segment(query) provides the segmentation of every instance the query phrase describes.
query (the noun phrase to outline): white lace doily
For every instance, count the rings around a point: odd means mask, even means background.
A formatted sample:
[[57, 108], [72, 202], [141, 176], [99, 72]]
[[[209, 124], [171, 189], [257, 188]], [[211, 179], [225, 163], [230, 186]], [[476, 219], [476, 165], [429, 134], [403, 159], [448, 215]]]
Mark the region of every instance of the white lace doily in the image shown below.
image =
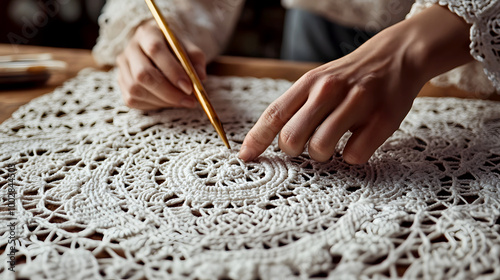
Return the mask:
[[[289, 87], [290, 82], [267, 79], [209, 77], [206, 87], [235, 151], [227, 150], [201, 110], [173, 109], [151, 112], [128, 109], [121, 100], [113, 73], [86, 71], [60, 88], [25, 105], [0, 126], [1, 254], [1, 278], [64, 279], [288, 279], [301, 278], [362, 279], [410, 278], [439, 279], [500, 279], [500, 103], [446, 98], [419, 98], [398, 131], [381, 147], [367, 164], [354, 166], [346, 164], [341, 158], [342, 139], [338, 152], [330, 163], [316, 163], [304, 154], [293, 159], [281, 153], [275, 142], [257, 161], [245, 164], [237, 156], [237, 151], [245, 135], [268, 104]], [[9, 231], [6, 221], [12, 218], [5, 208], [9, 181], [9, 164], [15, 164], [14, 184], [18, 198], [15, 213], [18, 255], [15, 274], [8, 270], [7, 255]]]

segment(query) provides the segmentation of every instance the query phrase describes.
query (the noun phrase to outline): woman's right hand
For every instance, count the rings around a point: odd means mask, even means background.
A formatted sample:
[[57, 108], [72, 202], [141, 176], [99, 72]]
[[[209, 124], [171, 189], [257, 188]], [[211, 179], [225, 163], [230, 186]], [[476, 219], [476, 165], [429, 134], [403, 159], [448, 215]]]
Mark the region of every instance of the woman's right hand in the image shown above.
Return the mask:
[[[179, 107], [194, 108], [197, 103], [196, 99], [192, 94], [192, 87], [188, 76], [175, 56], [170, 50], [164, 36], [154, 20], [150, 20], [141, 24], [136, 30], [133, 36], [124, 50], [117, 58], [117, 65], [119, 69], [118, 83], [121, 89], [123, 98], [127, 106], [138, 109], [149, 110], [171, 107]], [[188, 40], [183, 40], [178, 36], [182, 43], [201, 80], [206, 78], [205, 69], [206, 65], [205, 56], [202, 50]]]

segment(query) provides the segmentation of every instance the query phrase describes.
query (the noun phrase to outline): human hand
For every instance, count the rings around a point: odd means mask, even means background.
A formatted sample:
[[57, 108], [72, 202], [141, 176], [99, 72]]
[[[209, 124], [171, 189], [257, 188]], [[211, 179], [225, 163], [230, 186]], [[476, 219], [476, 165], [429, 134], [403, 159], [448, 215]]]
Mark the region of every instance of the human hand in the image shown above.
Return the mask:
[[[119, 69], [118, 82], [122, 92], [122, 97], [128, 107], [147, 110], [169, 107], [181, 107], [194, 108], [197, 103], [196, 99], [192, 94], [192, 87], [188, 76], [170, 49], [161, 31], [154, 20], [149, 20], [140, 25], [124, 50], [117, 58], [117, 65]], [[206, 74], [205, 70], [206, 64], [204, 52], [190, 41], [178, 37], [182, 42], [188, 55], [194, 66], [200, 79], [206, 79]]]
[[410, 109], [414, 99], [425, 82], [437, 75], [471, 60], [468, 49], [468, 34], [469, 26], [447, 9], [436, 5], [413, 18], [382, 31], [352, 53], [343, 58], [326, 64], [306, 73], [287, 91], [269, 106], [246, 136], [240, 151], [240, 158], [249, 161], [260, 155], [271, 143], [279, 132], [279, 146], [286, 153], [292, 156], [296, 156], [302, 153], [307, 142], [309, 155], [317, 161], [327, 161], [334, 153], [337, 142], [349, 130], [352, 134], [343, 150], [343, 157], [346, 162], [353, 164], [365, 163], [380, 145], [396, 130]]
[[[361, 163], [367, 161], [372, 154], [398, 127], [410, 108], [413, 100], [424, 83], [421, 79], [410, 80], [411, 69], [407, 69], [401, 53], [393, 46], [372, 40], [350, 55], [312, 70], [299, 79], [293, 86], [269, 106], [246, 136], [240, 156], [245, 160], [251, 160], [265, 150], [279, 131], [279, 148], [293, 157], [302, 153], [307, 142], [309, 155], [317, 161], [326, 161], [334, 154], [336, 144], [346, 131], [351, 131], [352, 134], [343, 152], [344, 159], [350, 163]], [[251, 156], [246, 157], [249, 150], [251, 150]]]

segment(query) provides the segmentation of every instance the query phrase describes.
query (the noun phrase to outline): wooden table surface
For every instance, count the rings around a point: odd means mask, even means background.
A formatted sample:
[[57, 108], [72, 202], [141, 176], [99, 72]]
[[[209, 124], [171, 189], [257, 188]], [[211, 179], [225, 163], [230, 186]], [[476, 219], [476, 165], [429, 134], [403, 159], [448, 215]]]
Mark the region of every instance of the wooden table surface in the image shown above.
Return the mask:
[[[51, 53], [55, 59], [68, 62], [68, 69], [61, 73], [57, 73], [52, 76], [46, 84], [32, 88], [0, 88], [0, 123], [9, 118], [14, 111], [34, 98], [50, 92], [67, 80], [77, 75], [80, 70], [89, 67], [105, 70], [109, 69], [104, 68], [97, 65], [92, 56], [90, 50], [54, 48], [47, 47], [0, 44], [0, 55], [5, 55], [21, 53]], [[252, 58], [220, 56], [208, 66], [208, 73], [212, 75], [229, 76], [241, 76], [264, 77], [285, 79], [292, 81], [297, 79], [309, 70], [318, 67], [319, 63], [292, 62], [272, 59]], [[451, 96], [465, 98], [477, 98], [477, 94], [462, 91], [452, 87], [446, 88], [439, 88], [426, 84], [418, 96]], [[500, 95], [493, 95], [490, 99], [500, 100]]]

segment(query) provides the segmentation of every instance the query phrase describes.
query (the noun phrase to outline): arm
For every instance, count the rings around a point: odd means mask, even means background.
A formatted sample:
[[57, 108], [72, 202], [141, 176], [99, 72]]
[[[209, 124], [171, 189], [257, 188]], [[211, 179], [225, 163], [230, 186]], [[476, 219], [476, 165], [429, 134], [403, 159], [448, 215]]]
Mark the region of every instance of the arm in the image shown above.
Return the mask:
[[475, 61], [453, 69], [432, 79], [431, 83], [438, 86], [454, 86], [461, 89], [485, 97], [495, 92], [500, 93], [500, 35], [497, 27], [500, 19], [500, 2], [495, 0], [480, 0], [476, 1], [464, 0], [417, 0], [407, 18], [416, 15], [435, 3], [446, 6], [454, 13], [458, 15], [464, 20], [471, 25], [470, 32], [470, 53], [475, 59]]
[[[141, 109], [155, 109], [167, 107], [195, 107], [197, 103], [195, 98], [191, 94], [192, 89], [187, 75], [170, 50], [163, 35], [154, 21], [151, 13], [143, 0], [109, 0], [105, 7], [104, 11], [99, 20], [101, 29], [98, 42], [93, 51], [96, 60], [102, 64], [116, 64], [119, 69], [118, 80], [125, 103], [130, 107]], [[227, 40], [233, 28], [241, 7], [242, 1], [162, 0], [155, 1], [162, 11], [170, 26], [183, 44], [201, 79], [206, 76], [205, 71], [206, 63], [221, 51]]]
[[300, 155], [307, 143], [310, 156], [317, 161], [326, 161], [333, 155], [337, 142], [345, 132], [351, 130], [352, 134], [344, 149], [343, 156], [348, 163], [357, 164], [366, 162], [374, 152], [398, 127], [410, 109], [414, 99], [423, 85], [432, 77], [473, 60], [469, 52], [469, 25], [445, 7], [434, 5], [416, 16], [385, 29], [352, 53], [338, 60], [328, 63], [305, 74], [286, 92], [269, 106], [246, 136], [239, 157], [246, 161], [254, 159], [263, 152], [280, 131], [279, 145], [284, 152], [293, 156]]

